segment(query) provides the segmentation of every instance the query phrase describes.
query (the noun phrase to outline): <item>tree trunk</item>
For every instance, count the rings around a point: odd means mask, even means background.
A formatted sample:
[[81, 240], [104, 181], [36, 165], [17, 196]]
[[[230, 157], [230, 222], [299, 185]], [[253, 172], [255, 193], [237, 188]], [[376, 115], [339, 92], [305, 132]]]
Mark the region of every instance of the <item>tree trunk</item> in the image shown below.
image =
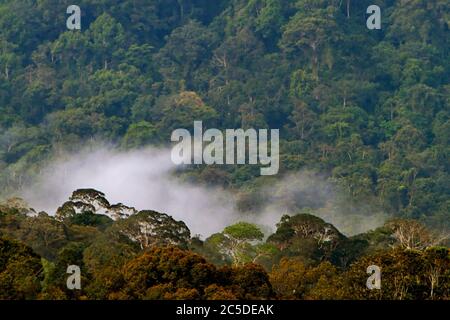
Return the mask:
[[312, 52], [313, 50], [312, 64], [313, 74], [315, 78], [315, 80], [318, 80], [318, 50], [317, 45], [315, 42], [311, 44]]
[[177, 1], [180, 9], [180, 20], [183, 21], [184, 17], [184, 11], [183, 0], [179, 0]]
[[347, 7], [346, 5], [347, 9], [347, 18], [350, 18], [350, 1], [352, 0], [347, 0]]

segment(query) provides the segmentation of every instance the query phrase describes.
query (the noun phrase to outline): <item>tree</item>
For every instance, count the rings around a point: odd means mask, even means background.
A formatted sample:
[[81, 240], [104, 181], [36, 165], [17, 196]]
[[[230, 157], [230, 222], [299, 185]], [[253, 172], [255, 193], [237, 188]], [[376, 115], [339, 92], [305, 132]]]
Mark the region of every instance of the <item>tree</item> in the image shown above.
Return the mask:
[[139, 249], [134, 243], [115, 234], [108, 231], [96, 238], [83, 252], [83, 263], [86, 271], [91, 277], [85, 287], [85, 291], [89, 299], [113, 299], [116, 295], [115, 294], [124, 284], [123, 274], [120, 272], [126, 263], [127, 263], [137, 256]]
[[41, 287], [40, 282], [43, 278], [41, 259], [32, 249], [20, 243], [3, 239], [0, 239], [0, 299], [5, 300], [36, 299]]
[[288, 260], [287, 258], [283, 258], [277, 266], [273, 266], [272, 270], [270, 274], [270, 281], [276, 294], [284, 299], [289, 299], [300, 298], [303, 296], [305, 288], [301, 288], [301, 280], [304, 278], [307, 271], [307, 266], [300, 261], [292, 260]]
[[163, 98], [156, 103], [156, 107], [158, 108], [158, 131], [162, 131], [169, 137], [173, 130], [180, 128], [188, 129], [193, 127], [193, 123], [199, 119], [203, 121], [204, 124], [208, 124], [216, 119], [217, 115], [216, 111], [205, 103], [199, 95], [194, 92], [185, 91], [175, 95]]
[[293, 54], [302, 52], [309, 56], [311, 60], [311, 66], [314, 77], [317, 79], [319, 78], [319, 69], [320, 57], [327, 46], [331, 46], [333, 42], [337, 40], [338, 36], [336, 30], [338, 30], [334, 17], [336, 9], [331, 6], [327, 6], [326, 1], [317, 1], [313, 4], [308, 0], [298, 2], [302, 9], [293, 16], [286, 25], [280, 43], [281, 48], [288, 54]]
[[[448, 268], [450, 262], [447, 248], [439, 249], [432, 249], [429, 251], [405, 250], [400, 248], [399, 249], [381, 252], [376, 254], [363, 257], [353, 264], [349, 270], [344, 273], [343, 278], [343, 284], [342, 288], [346, 299], [372, 299], [395, 300], [438, 299], [445, 299], [449, 297], [448, 284], [450, 279], [447, 274], [442, 268]], [[368, 277], [366, 270], [369, 265], [375, 265], [381, 268], [381, 290], [369, 290], [366, 286], [366, 281]]]
[[[160, 72], [165, 76], [165, 80], [168, 84], [170, 88], [177, 90], [191, 90], [193, 85], [193, 79], [202, 62], [207, 61], [207, 58], [210, 54], [210, 50], [214, 43], [214, 34], [200, 23], [192, 20], [184, 25], [174, 30], [167, 40], [164, 47], [160, 49], [157, 57], [160, 61]], [[183, 79], [178, 81], [175, 79]]]
[[115, 225], [112, 227], [114, 231], [126, 237], [139, 245], [142, 250], [157, 246], [174, 246], [187, 247], [190, 237], [190, 231], [184, 222], [175, 220], [170, 216], [166, 214], [153, 211], [141, 211], [125, 219], [117, 221]]
[[190, 290], [195, 289], [198, 293], [202, 293], [204, 289], [215, 282], [216, 276], [216, 269], [213, 265], [206, 262], [201, 256], [175, 247], [159, 248], [154, 247], [147, 252], [127, 263], [123, 269], [123, 273], [125, 284], [120, 290], [129, 297], [137, 299], [150, 298], [161, 298], [160, 294], [155, 295], [155, 290], [159, 291], [171, 292], [179, 298], [184, 297], [189, 292], [188, 296], [197, 295]]
[[159, 138], [158, 136], [156, 127], [148, 122], [142, 121], [137, 123], [130, 125], [123, 139], [122, 144], [127, 148], [136, 148], [144, 146], [149, 144], [158, 142]]
[[126, 39], [122, 25], [108, 14], [104, 13], [97, 18], [90, 26], [88, 32], [89, 39], [91, 48], [95, 53], [94, 57], [98, 57], [103, 65], [104, 69], [107, 69], [114, 57], [118, 57], [122, 54], [121, 49]]
[[424, 252], [425, 272], [424, 277], [429, 289], [430, 287], [429, 296], [430, 299], [447, 299], [450, 293], [450, 278], [449, 265], [450, 261], [448, 248], [442, 247], [432, 247], [434, 248], [429, 248]]
[[[81, 299], [84, 295], [84, 290], [85, 284], [89, 282], [85, 269], [83, 261], [83, 252], [86, 246], [82, 243], [73, 241], [61, 248], [57, 253], [54, 262], [46, 262], [45, 275], [45, 281], [44, 279], [45, 286], [41, 295], [40, 298], [65, 299]], [[81, 268], [81, 291], [68, 289], [67, 284], [67, 277], [68, 279], [67, 268], [72, 265], [75, 265]]]
[[339, 232], [333, 225], [326, 223], [320, 218], [307, 214], [299, 214], [294, 216], [283, 216], [279, 224], [277, 224], [277, 231], [268, 238], [267, 242], [275, 245], [280, 250], [282, 255], [291, 256], [302, 257], [306, 263], [313, 263], [333, 259], [335, 253], [345, 242], [346, 237]]
[[[125, 132], [126, 126], [131, 107], [140, 93], [145, 90], [151, 82], [142, 77], [136, 67], [124, 65], [120, 70], [101, 69], [97, 71], [89, 77], [90, 87], [91, 93], [85, 102], [83, 109], [102, 114], [110, 121], [115, 117], [121, 117], [115, 121], [122, 119], [123, 127], [120, 132], [121, 137]], [[102, 128], [105, 133], [113, 131], [110, 128]], [[109, 127], [112, 124], [108, 123]]]
[[222, 233], [216, 234], [207, 239], [207, 243], [214, 245], [221, 253], [231, 258], [233, 265], [237, 266], [242, 265], [246, 262], [251, 261], [252, 251], [252, 243], [263, 240], [264, 235], [256, 225], [245, 222], [239, 222], [224, 229]]
[[235, 294], [230, 289], [226, 289], [216, 284], [213, 284], [205, 288], [205, 299], [208, 300], [237, 300], [237, 298]]
[[[447, 2], [440, 0], [433, 0], [425, 5], [422, 1], [413, 0], [404, 5], [397, 4], [391, 16], [393, 26], [388, 35], [400, 42], [405, 42], [409, 40], [416, 41], [417, 37], [413, 37], [410, 31], [410, 28], [416, 28], [417, 30], [416, 34], [423, 43], [431, 42], [435, 43], [441, 39], [440, 35], [445, 32], [447, 26], [445, 21], [448, 16], [449, 5]], [[417, 27], [416, 21], [425, 21]]]
[[[213, 79], [221, 84], [218, 89], [224, 90], [224, 87], [230, 86], [234, 80], [239, 82], [234, 84], [242, 85], [242, 81], [248, 76], [246, 69], [251, 70], [257, 70], [260, 66], [257, 65], [258, 57], [264, 53], [263, 44], [249, 27], [243, 27], [235, 31], [233, 35], [225, 39], [213, 52], [213, 57], [211, 63], [219, 70], [219, 74]], [[232, 95], [227, 95], [228, 103]], [[243, 97], [247, 98], [247, 94]]]
[[252, 263], [235, 268], [233, 268], [231, 272], [231, 287], [235, 295], [240, 299], [252, 300], [255, 299], [269, 299], [274, 297], [274, 295], [268, 274], [261, 266]]
[[270, 274], [270, 280], [279, 298], [284, 299], [306, 299], [321, 300], [338, 299], [342, 297], [340, 290], [340, 275], [335, 266], [328, 262], [324, 262], [314, 267], [308, 266], [297, 259], [293, 258], [283, 258], [278, 265], [274, 265]]
[[40, 212], [36, 217], [30, 217], [26, 219], [21, 223], [20, 228], [17, 232], [17, 238], [19, 239], [33, 248], [33, 250], [45, 258], [51, 260], [55, 258], [57, 250], [63, 247], [67, 242], [66, 229], [62, 223], [51, 216], [44, 212]]
[[[50, 51], [50, 59], [48, 59], [48, 54], [42, 51], [34, 56], [36, 62], [43, 64], [48, 64], [49, 61], [52, 66], [58, 65], [61, 69], [66, 71], [79, 73], [81, 68], [86, 64], [88, 56], [89, 40], [85, 33], [68, 31], [63, 33], [51, 44]], [[44, 51], [46, 48], [42, 48]]]
[[11, 43], [0, 37], [0, 70], [2, 70], [1, 75], [8, 81], [12, 72], [16, 70], [14, 69], [20, 65], [20, 56], [14, 53], [14, 50], [18, 47]]
[[395, 245], [405, 249], [412, 250], [424, 250], [424, 249], [442, 244], [449, 236], [449, 235], [433, 233], [427, 228], [418, 221], [410, 220], [405, 220], [397, 219], [386, 223], [386, 226], [392, 230], [392, 235], [396, 242]]
[[[108, 224], [110, 220], [118, 220], [137, 213], [137, 209], [121, 204], [122, 203], [111, 205], [103, 193], [94, 189], [78, 189], [73, 192], [69, 200], [57, 209], [56, 216], [58, 220], [64, 221], [67, 219], [73, 222], [77, 221], [89, 224], [93, 223]], [[80, 214], [84, 214], [84, 217], [76, 217]], [[92, 215], [98, 215], [96, 217]]]
[[308, 139], [312, 133], [314, 129], [314, 123], [316, 120], [316, 114], [309, 108], [307, 104], [302, 101], [296, 101], [294, 108], [291, 114], [290, 119], [294, 126], [288, 128], [294, 136], [302, 140]]

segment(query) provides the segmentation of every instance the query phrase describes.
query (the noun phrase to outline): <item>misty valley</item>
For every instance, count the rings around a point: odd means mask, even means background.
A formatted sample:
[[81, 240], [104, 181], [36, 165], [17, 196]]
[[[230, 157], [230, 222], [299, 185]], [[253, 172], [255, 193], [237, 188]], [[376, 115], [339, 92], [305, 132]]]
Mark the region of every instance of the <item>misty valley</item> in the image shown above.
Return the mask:
[[252, 304], [224, 303], [226, 314], [254, 312], [246, 306], [277, 306], [278, 300], [450, 300], [450, 58], [450, 2], [446, 0], [344, 0], [183, 0], [121, 1], [81, 0], [77, 3], [49, 0], [1, 0], [0, 5], [0, 300], [114, 300], [183, 300], [180, 314], [213, 317], [216, 312], [206, 301], [258, 300]]

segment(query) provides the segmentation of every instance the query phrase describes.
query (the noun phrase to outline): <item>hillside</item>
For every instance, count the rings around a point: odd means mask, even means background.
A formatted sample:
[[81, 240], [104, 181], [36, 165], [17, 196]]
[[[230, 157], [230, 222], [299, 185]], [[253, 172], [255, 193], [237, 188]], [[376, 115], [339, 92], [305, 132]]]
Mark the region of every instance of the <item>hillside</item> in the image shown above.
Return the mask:
[[[446, 0], [115, 0], [78, 0], [81, 11], [81, 30], [67, 30], [67, 8], [72, 2], [53, 0], [0, 0], [0, 299], [277, 299], [449, 299], [449, 278], [450, 190], [450, 2]], [[174, 129], [192, 130], [197, 120], [220, 134], [235, 129], [279, 130], [279, 172], [270, 176], [261, 175], [261, 164], [198, 164], [175, 167], [168, 156]], [[381, 292], [365, 290], [366, 268], [372, 264], [384, 266], [387, 288]], [[80, 265], [88, 287], [79, 292], [65, 289], [65, 265]], [[381, 8], [381, 30], [367, 28], [368, 7], [375, 4]]]
[[[215, 1], [214, 5], [204, 0], [182, 1], [79, 1], [82, 12], [82, 31], [66, 31], [66, 2], [45, 0], [37, 2], [20, 0], [0, 2], [0, 182], [1, 192], [8, 195], [27, 184], [49, 157], [63, 149], [76, 149], [90, 139], [107, 141], [123, 148], [170, 144], [170, 134], [174, 128], [192, 128], [193, 120], [202, 119], [206, 127], [229, 128], [277, 128], [281, 130], [281, 174], [307, 168], [321, 173], [338, 182], [346, 191], [349, 201], [369, 203], [381, 208], [393, 216], [419, 219], [431, 226], [449, 226], [449, 64], [449, 5], [447, 1], [375, 1], [382, 9], [382, 30], [367, 30], [365, 11], [372, 1], [293, 1], [287, 0]], [[197, 182], [221, 184], [238, 189], [244, 186], [251, 189], [258, 184], [258, 169], [254, 166], [196, 167], [190, 178]]]

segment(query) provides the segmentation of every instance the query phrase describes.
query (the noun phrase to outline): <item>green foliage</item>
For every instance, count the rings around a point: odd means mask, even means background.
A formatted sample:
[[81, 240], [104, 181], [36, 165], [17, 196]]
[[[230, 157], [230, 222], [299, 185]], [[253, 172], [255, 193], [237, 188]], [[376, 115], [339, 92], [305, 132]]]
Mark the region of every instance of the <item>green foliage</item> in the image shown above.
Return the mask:
[[[448, 248], [434, 248], [424, 251], [396, 250], [380, 253], [362, 258], [351, 267], [343, 276], [344, 286], [344, 296], [359, 299], [383, 299], [406, 300], [429, 299], [441, 299], [448, 296], [449, 292], [448, 284], [450, 279], [448, 272], [450, 260]], [[370, 265], [377, 265], [382, 269], [383, 285], [382, 289], [375, 292], [368, 289], [365, 284], [367, 277], [365, 270]]]
[[112, 229], [116, 232], [128, 238], [139, 245], [141, 249], [149, 248], [155, 246], [163, 246], [170, 245], [174, 246], [187, 247], [190, 237], [190, 231], [184, 222], [174, 220], [171, 216], [153, 211], [140, 211], [126, 219], [120, 220], [116, 222]]
[[[127, 149], [169, 144], [172, 129], [192, 127], [193, 120], [203, 120], [206, 127], [229, 128], [280, 128], [280, 176], [305, 169], [317, 171], [342, 190], [348, 221], [359, 209], [353, 204], [361, 202], [391, 218], [401, 218], [372, 231], [348, 238], [319, 218], [304, 214], [284, 218], [265, 243], [258, 227], [240, 222], [203, 241], [191, 239], [187, 225], [155, 211], [141, 211], [119, 204], [113, 205], [97, 190], [79, 190], [59, 208], [56, 217], [34, 211], [17, 199], [0, 205], [0, 236], [19, 240], [45, 259], [43, 273], [38, 273], [38, 259], [28, 250], [1, 271], [3, 291], [13, 298], [36, 298], [40, 289], [36, 278], [46, 275], [39, 298], [59, 299], [88, 297], [121, 299], [127, 297], [233, 299], [271, 296], [264, 274], [250, 266], [241, 278], [230, 275], [231, 282], [209, 280], [201, 285], [177, 286], [176, 280], [125, 292], [124, 274], [119, 269], [144, 251], [159, 246], [175, 245], [195, 250], [219, 265], [258, 262], [268, 269], [277, 264], [284, 271], [292, 267], [301, 280], [292, 282], [297, 294], [288, 293], [293, 288], [279, 277], [276, 291], [285, 298], [332, 298], [335, 291], [337, 297], [365, 298], [366, 290], [344, 280], [363, 281], [363, 264], [374, 261], [387, 267], [389, 282], [399, 284], [398, 288], [389, 287], [375, 298], [398, 299], [423, 299], [448, 298], [448, 274], [440, 275], [438, 288], [427, 268], [438, 270], [447, 262], [434, 247], [435, 229], [450, 230], [449, 171], [450, 113], [449, 2], [445, 0], [378, 1], [382, 9], [382, 31], [368, 31], [364, 19], [369, 1], [293, 0], [226, 0], [82, 1], [82, 30], [74, 32], [65, 30], [65, 4], [60, 1], [0, 0], [0, 195], [2, 199], [29, 184], [51, 157], [63, 148], [76, 150], [88, 140], [101, 139]], [[211, 168], [197, 166], [185, 174], [190, 180], [230, 188], [239, 195], [238, 210], [257, 214], [263, 206], [264, 187], [277, 181], [258, 177], [258, 169], [252, 166]], [[64, 290], [62, 273], [55, 265], [72, 259], [85, 264], [90, 285], [77, 297]], [[304, 212], [319, 196], [316, 191], [289, 199], [287, 187], [279, 192], [292, 212]], [[334, 282], [335, 270], [327, 262], [346, 270], [342, 279]], [[418, 236], [419, 244], [404, 237], [404, 230]], [[236, 290], [240, 280], [257, 289]], [[157, 230], [156, 234], [140, 229], [140, 223]], [[246, 280], [252, 269], [260, 278]], [[385, 252], [390, 246], [400, 247], [397, 252]], [[406, 272], [407, 277], [395, 278], [397, 272]], [[3, 241], [2, 247], [19, 247]], [[325, 208], [336, 204], [325, 200]], [[279, 259], [295, 258], [296, 263]], [[30, 270], [35, 276], [25, 275]]]
[[70, 218], [68, 222], [69, 224], [73, 224], [87, 226], [100, 227], [98, 228], [104, 229], [108, 227], [108, 226], [112, 224], [112, 220], [108, 217], [103, 215], [100, 215], [89, 212], [83, 212], [85, 213], [78, 214]]
[[[126, 148], [138, 148], [149, 144], [167, 145], [173, 128], [192, 128], [192, 120], [202, 120], [206, 125], [222, 129], [240, 127], [277, 128], [281, 130], [281, 173], [307, 168], [323, 172], [346, 189], [351, 200], [378, 203], [388, 215], [419, 219], [429, 225], [449, 228], [446, 207], [450, 190], [441, 186], [448, 178], [448, 124], [450, 65], [448, 61], [449, 42], [445, 41], [449, 26], [449, 4], [444, 0], [402, 2], [381, 1], [383, 22], [381, 32], [368, 32], [364, 18], [369, 1], [256, 0], [248, 1], [187, 1], [167, 0], [108, 3], [96, 0], [82, 1], [83, 15], [81, 32], [65, 31], [64, 4], [47, 1], [7, 1], [0, 3], [0, 194], [5, 195], [26, 185], [60, 146], [75, 149], [89, 139], [107, 140]], [[248, 167], [227, 168], [228, 187], [238, 188], [256, 185], [256, 175]], [[192, 178], [201, 181], [204, 168], [200, 166], [191, 172]]]
[[286, 256], [292, 256], [301, 257], [305, 263], [310, 263], [319, 262], [325, 260], [330, 260], [339, 265], [338, 256], [342, 246], [346, 243], [346, 237], [339, 232], [335, 227], [330, 224], [326, 223], [321, 219], [309, 214], [299, 214], [294, 216], [283, 216], [280, 222], [277, 226], [277, 231], [267, 239], [267, 242], [274, 245]]
[[252, 224], [244, 222], [239, 222], [239, 223], [226, 227], [223, 232], [225, 235], [238, 241], [249, 241], [262, 240], [263, 234], [258, 227]]
[[[122, 204], [110, 205], [102, 192], [91, 189], [80, 189], [73, 193], [68, 203], [70, 214], [56, 218], [45, 213], [36, 214], [20, 199], [11, 199], [0, 206], [0, 232], [10, 238], [17, 238], [31, 246], [0, 238], [0, 299], [206, 299], [380, 299], [448, 299], [450, 279], [449, 268], [449, 250], [444, 246], [446, 239], [415, 220], [394, 219], [375, 230], [349, 238], [344, 237], [334, 226], [308, 213], [282, 217], [275, 233], [270, 235], [266, 242], [262, 242], [264, 235], [257, 226], [246, 222], [240, 222], [226, 227], [223, 232], [215, 234], [203, 241], [197, 237], [191, 238], [189, 228], [181, 221], [176, 221], [168, 215], [152, 211], [136, 211]], [[365, 289], [366, 267], [373, 264], [382, 267], [383, 290], [374, 292]], [[80, 266], [82, 290], [68, 290], [66, 284], [68, 275], [66, 271], [69, 265]], [[70, 211], [74, 203], [89, 210]], [[45, 258], [38, 256], [33, 249], [44, 254]], [[100, 212], [113, 215], [113, 220]]]
[[0, 299], [36, 299], [41, 287], [40, 282], [43, 277], [41, 259], [28, 247], [16, 242], [3, 239], [0, 239]]
[[[219, 252], [224, 255], [223, 260], [231, 259], [233, 265], [242, 265], [246, 263], [251, 262], [256, 253], [252, 245], [252, 243], [263, 240], [264, 235], [256, 225], [245, 222], [239, 222], [224, 229], [222, 233], [213, 234], [206, 241], [207, 246], [212, 247], [214, 251]], [[264, 251], [263, 247], [260, 251]]]
[[122, 144], [127, 148], [136, 148], [150, 144], [154, 144], [158, 142], [157, 130], [154, 125], [148, 122], [143, 121], [130, 125], [123, 139]]

